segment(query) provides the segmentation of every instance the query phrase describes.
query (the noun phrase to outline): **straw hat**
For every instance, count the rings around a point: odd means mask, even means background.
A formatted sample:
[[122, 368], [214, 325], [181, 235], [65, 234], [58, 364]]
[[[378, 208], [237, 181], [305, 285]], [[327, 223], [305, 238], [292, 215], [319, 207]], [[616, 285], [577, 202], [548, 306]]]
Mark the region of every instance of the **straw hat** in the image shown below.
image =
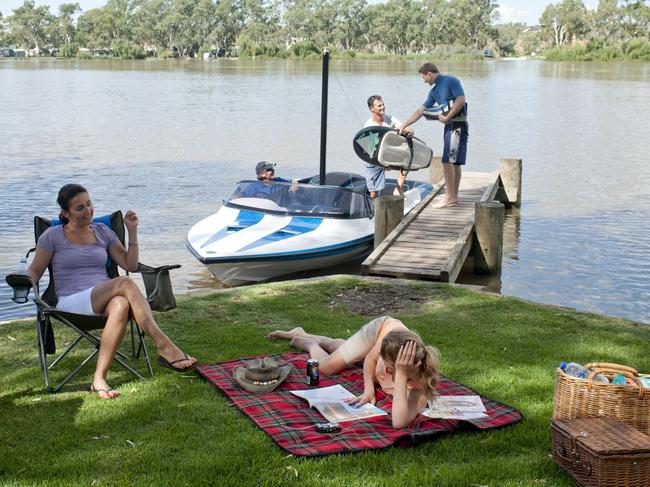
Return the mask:
[[246, 366], [238, 366], [233, 369], [233, 375], [235, 379], [245, 390], [255, 393], [263, 393], [272, 391], [284, 381], [291, 371], [293, 365], [287, 364], [281, 365], [274, 359], [270, 357], [260, 358], [254, 359], [246, 364]]

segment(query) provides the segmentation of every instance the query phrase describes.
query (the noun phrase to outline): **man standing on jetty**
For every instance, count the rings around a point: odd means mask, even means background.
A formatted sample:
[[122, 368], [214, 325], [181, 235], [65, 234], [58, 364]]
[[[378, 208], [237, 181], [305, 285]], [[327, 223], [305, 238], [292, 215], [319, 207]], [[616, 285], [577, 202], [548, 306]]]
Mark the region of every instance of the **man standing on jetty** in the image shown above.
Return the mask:
[[468, 133], [468, 125], [466, 119], [467, 109], [464, 92], [460, 82], [456, 77], [441, 74], [433, 63], [425, 63], [420, 67], [419, 72], [424, 82], [432, 87], [423, 105], [416, 110], [402, 126], [401, 131], [413, 124], [426, 113], [424, 109], [441, 110], [434, 118], [445, 124], [444, 131], [444, 141], [442, 158], [445, 184], [446, 189], [444, 199], [434, 206], [439, 208], [458, 204], [458, 190], [461, 178], [461, 166], [465, 164], [466, 160]]

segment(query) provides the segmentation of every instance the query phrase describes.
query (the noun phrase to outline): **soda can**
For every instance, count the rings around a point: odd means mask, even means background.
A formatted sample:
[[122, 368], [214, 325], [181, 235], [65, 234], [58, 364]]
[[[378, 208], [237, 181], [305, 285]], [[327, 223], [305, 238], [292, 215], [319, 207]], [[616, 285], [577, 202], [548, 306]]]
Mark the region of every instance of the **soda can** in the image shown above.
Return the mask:
[[312, 359], [308, 359], [306, 367], [306, 382], [310, 385], [314, 385], [318, 384], [319, 380], [319, 364], [318, 360]]

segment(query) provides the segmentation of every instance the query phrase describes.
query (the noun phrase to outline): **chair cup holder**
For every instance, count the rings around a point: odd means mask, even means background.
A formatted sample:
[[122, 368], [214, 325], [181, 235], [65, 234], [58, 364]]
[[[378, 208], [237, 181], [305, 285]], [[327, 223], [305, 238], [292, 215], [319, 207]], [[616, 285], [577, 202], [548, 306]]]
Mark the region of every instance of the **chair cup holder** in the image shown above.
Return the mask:
[[19, 274], [11, 274], [6, 276], [6, 283], [13, 288], [14, 296], [10, 299], [18, 304], [25, 304], [28, 300], [29, 293], [33, 285], [32, 279], [28, 276]]

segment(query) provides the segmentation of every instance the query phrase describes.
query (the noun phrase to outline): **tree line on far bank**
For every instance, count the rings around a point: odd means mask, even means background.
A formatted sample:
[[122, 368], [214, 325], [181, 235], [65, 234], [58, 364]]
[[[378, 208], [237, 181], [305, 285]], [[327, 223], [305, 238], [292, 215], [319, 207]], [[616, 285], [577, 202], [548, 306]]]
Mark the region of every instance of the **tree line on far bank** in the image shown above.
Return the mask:
[[24, 4], [9, 14], [0, 12], [0, 46], [24, 47], [38, 53], [48, 48], [65, 57], [89, 57], [96, 53], [125, 58], [195, 56], [207, 52], [217, 57], [269, 57], [274, 58], [319, 56], [322, 47], [327, 47], [337, 56], [432, 56], [438, 58], [482, 56], [480, 52], [505, 56], [545, 54], [547, 58], [587, 60], [633, 59], [650, 60], [650, 5], [644, 0], [600, 0], [595, 10], [589, 11], [581, 0], [563, 0], [558, 4], [549, 4], [534, 28], [518, 23], [498, 24], [498, 3], [493, 0], [388, 0], [383, 3], [370, 4], [365, 0], [110, 0], [102, 7], [82, 12], [78, 3], [62, 3], [55, 15], [48, 6], [36, 6], [34, 0], [25, 0]]

